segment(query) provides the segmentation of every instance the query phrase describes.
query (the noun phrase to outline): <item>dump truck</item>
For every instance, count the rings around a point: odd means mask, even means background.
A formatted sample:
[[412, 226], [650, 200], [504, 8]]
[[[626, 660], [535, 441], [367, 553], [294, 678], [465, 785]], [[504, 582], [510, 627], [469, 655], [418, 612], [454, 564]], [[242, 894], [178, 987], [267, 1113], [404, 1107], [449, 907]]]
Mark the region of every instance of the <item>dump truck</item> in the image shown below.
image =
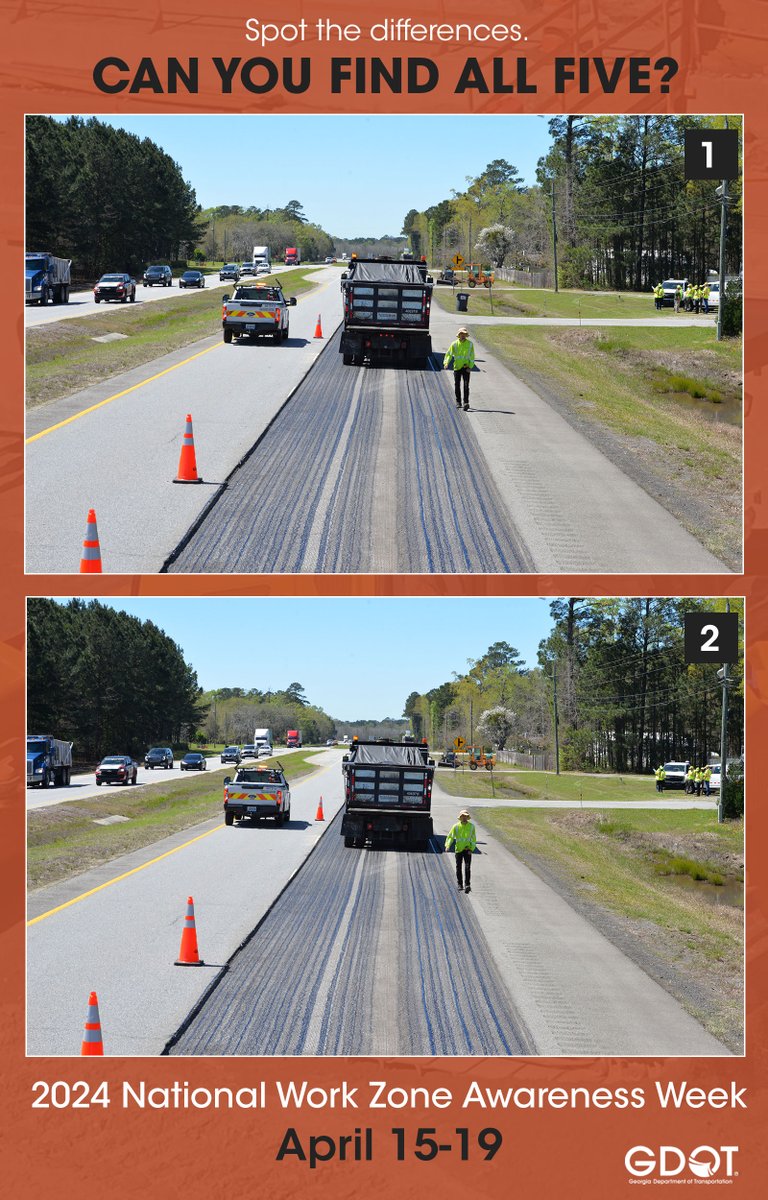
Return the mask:
[[276, 824], [283, 825], [290, 820], [291, 797], [288, 783], [280, 763], [270, 767], [248, 766], [238, 767], [234, 779], [229, 776], [224, 777], [224, 798], [223, 802], [225, 822], [227, 826], [233, 825], [235, 820], [256, 819], [266, 817], [274, 820]]
[[50, 735], [39, 734], [26, 736], [27, 787], [70, 786], [73, 743], [57, 739]]
[[355, 741], [342, 761], [345, 805], [341, 828], [345, 846], [361, 848], [369, 841], [372, 845], [387, 842], [419, 850], [426, 850], [433, 832], [431, 812], [431, 795], [435, 765], [426, 744], [397, 744], [390, 741]]
[[340, 346], [344, 364], [348, 365], [386, 361], [424, 366], [432, 350], [429, 326], [433, 279], [428, 275], [426, 262], [405, 262], [390, 258], [353, 258], [341, 278], [343, 306], [343, 329]]
[[295, 297], [285, 298], [280, 287], [263, 285], [253, 281], [238, 283], [232, 296], [225, 294], [222, 299], [222, 319], [223, 339], [226, 344], [241, 339], [254, 339], [261, 336], [267, 336], [278, 342], [285, 340], [289, 337], [289, 307], [296, 304]]
[[70, 273], [71, 261], [57, 257], [47, 252], [34, 252], [25, 254], [25, 302], [44, 305], [51, 301], [56, 304], [69, 302], [71, 277]]

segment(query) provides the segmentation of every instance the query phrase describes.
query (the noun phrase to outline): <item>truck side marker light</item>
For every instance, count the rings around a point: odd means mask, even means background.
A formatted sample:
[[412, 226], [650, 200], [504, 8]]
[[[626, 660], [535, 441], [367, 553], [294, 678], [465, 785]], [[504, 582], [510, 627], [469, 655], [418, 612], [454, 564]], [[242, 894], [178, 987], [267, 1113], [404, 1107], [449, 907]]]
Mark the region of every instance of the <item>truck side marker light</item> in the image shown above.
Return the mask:
[[199, 955], [196, 930], [193, 899], [190, 895], [187, 902], [187, 906], [179, 953], [179, 958], [175, 961], [175, 965], [190, 965], [200, 966], [205, 965]]
[[102, 564], [100, 546], [98, 535], [95, 511], [89, 508], [87, 516], [87, 526], [85, 538], [82, 545], [82, 554], [79, 569], [79, 573], [102, 573]]
[[198, 476], [191, 414], [187, 414], [185, 430], [182, 443], [177, 476], [172, 482], [176, 483], [202, 483], [204, 479]]

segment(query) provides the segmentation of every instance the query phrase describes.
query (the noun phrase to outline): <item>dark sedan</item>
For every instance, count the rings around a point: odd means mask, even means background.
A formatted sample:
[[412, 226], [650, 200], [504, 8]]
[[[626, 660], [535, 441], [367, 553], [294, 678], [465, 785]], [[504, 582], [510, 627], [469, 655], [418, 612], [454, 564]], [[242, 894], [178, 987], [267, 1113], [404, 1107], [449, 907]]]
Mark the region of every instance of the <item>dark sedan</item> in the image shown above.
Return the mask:
[[95, 778], [96, 785], [99, 786], [103, 783], [115, 783], [136, 785], [138, 765], [130, 756], [109, 756], [104, 758], [96, 769]]
[[115, 300], [125, 303], [127, 301], [134, 302], [136, 297], [136, 282], [129, 275], [121, 273], [112, 273], [103, 275], [94, 288], [94, 298], [95, 302]]
[[185, 755], [180, 762], [180, 766], [181, 770], [206, 770], [207, 766], [207, 760], [203, 754], [193, 752]]
[[179, 280], [179, 288], [195, 287], [202, 288], [205, 286], [205, 277], [203, 273], [197, 270], [188, 270], [182, 274]]

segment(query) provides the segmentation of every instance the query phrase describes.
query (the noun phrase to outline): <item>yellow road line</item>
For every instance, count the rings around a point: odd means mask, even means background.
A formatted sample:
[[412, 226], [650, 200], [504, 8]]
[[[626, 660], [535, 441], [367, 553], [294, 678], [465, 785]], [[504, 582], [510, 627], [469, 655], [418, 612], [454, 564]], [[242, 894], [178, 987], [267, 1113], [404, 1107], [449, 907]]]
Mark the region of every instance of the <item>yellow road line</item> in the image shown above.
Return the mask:
[[29, 444], [97, 410], [113, 401], [134, 391], [146, 385], [212, 351], [219, 348], [223, 343], [219, 341], [217, 344], [193, 355], [186, 359], [144, 380], [139, 383], [121, 391], [86, 409], [26, 439], [25, 444]]
[[[186, 842], [181, 845], [158, 856], [137, 867], [118, 876], [28, 921], [27, 928], [111, 886], [184, 849], [224, 828], [221, 824], [213, 829]], [[327, 772], [331, 769], [332, 763], [324, 766], [318, 765], [312, 773], [316, 775]]]
[[123, 880], [151, 866], [224, 828], [221, 824], [214, 828], [171, 850], [96, 887], [28, 921], [27, 926], [31, 926]]

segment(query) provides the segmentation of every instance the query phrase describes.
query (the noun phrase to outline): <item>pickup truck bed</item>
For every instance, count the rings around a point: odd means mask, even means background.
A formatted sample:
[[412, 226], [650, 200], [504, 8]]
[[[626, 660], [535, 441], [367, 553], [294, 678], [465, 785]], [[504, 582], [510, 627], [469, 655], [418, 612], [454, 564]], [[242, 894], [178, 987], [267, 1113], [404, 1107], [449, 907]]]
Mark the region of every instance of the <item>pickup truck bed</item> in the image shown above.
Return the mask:
[[239, 768], [233, 781], [227, 776], [224, 781], [224, 804], [225, 824], [229, 826], [237, 819], [268, 817], [274, 819], [276, 823], [282, 825], [290, 820], [290, 791], [288, 783], [281, 769], [254, 767]]

